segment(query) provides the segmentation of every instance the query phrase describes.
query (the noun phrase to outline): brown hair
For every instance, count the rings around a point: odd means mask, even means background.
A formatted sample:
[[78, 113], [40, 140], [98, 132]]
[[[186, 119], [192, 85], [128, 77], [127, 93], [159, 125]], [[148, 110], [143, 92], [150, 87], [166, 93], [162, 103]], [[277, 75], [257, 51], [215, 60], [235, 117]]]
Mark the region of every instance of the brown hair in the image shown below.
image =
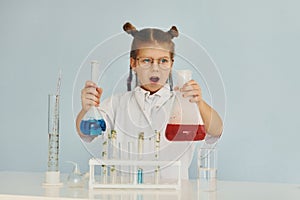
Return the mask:
[[177, 29], [176, 26], [172, 26], [170, 30], [165, 32], [159, 29], [153, 28], [147, 28], [139, 31], [130, 23], [128, 22], [123, 25], [123, 30], [127, 32], [128, 34], [132, 35], [134, 39], [133, 39], [131, 47], [130, 57], [135, 58], [136, 58], [137, 52], [139, 48], [140, 48], [142, 44], [157, 44], [161, 46], [165, 49], [169, 51], [172, 59], [173, 59], [175, 50], [175, 45], [172, 40], [174, 37], [178, 37], [179, 34]]

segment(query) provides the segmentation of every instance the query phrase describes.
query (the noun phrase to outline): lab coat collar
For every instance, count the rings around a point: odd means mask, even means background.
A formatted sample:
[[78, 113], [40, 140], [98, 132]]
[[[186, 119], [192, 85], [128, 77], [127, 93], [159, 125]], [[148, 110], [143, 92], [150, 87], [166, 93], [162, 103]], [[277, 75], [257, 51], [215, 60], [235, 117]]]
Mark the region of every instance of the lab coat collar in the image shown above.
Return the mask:
[[[165, 84], [160, 90], [155, 93], [151, 95], [149, 91], [145, 90], [139, 86], [134, 89], [136, 97], [139, 97], [139, 98], [137, 98], [138, 102], [142, 108], [143, 106], [144, 100], [146, 99], [143, 99], [153, 95], [156, 96], [160, 97], [158, 101], [157, 101], [155, 106], [160, 107], [170, 98], [174, 95], [174, 92], [172, 91], [170, 91], [170, 86], [169, 84]], [[141, 98], [142, 96], [145, 98]]]
[[[162, 88], [155, 93], [151, 94], [153, 95], [158, 96], [162, 97], [160, 96], [165, 96], [165, 95], [170, 93], [170, 86], [169, 84], [165, 84]], [[137, 87], [136, 87], [134, 91], [137, 92], [142, 93], [146, 96], [151, 96], [150, 93], [150, 91], [145, 90], [139, 86]]]

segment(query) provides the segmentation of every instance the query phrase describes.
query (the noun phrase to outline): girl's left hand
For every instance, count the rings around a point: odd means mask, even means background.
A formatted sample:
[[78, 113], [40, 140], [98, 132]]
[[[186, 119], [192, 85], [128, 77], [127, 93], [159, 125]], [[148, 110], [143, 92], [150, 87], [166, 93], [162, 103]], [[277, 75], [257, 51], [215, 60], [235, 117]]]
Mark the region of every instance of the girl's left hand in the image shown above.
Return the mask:
[[202, 101], [202, 92], [201, 88], [197, 82], [193, 80], [191, 80], [184, 84], [182, 88], [180, 88], [180, 93], [181, 91], [184, 98], [189, 98], [190, 103], [191, 102], [194, 102], [198, 104]]

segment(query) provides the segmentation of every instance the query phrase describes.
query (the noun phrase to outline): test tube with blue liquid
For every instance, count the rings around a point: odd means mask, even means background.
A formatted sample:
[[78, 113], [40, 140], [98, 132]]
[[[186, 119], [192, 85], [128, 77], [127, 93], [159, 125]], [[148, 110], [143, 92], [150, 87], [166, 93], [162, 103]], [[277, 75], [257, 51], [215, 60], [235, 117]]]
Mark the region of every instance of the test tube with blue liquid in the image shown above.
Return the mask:
[[[143, 159], [144, 143], [144, 132], [140, 132], [138, 136], [138, 159], [141, 160]], [[140, 167], [138, 167], [137, 174], [137, 182], [138, 184], [142, 184], [143, 182], [143, 169]]]
[[[106, 124], [103, 118], [100, 113], [95, 106], [91, 106], [91, 107], [85, 115], [82, 120], [80, 124], [80, 129], [83, 134], [88, 135], [94, 135], [92, 136], [102, 135], [102, 134], [106, 129]], [[99, 74], [99, 62], [97, 61], [92, 61], [91, 64], [91, 80], [95, 83], [97, 83]]]

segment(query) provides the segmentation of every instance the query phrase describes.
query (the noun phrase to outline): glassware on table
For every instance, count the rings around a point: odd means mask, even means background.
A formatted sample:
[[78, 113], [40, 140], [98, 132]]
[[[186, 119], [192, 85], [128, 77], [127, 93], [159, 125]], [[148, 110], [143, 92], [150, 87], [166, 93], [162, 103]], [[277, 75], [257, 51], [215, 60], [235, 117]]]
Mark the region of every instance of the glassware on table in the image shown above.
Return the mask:
[[49, 93], [48, 98], [48, 168], [46, 172], [44, 185], [47, 186], [52, 186], [63, 185], [60, 181], [60, 174], [58, 161], [59, 147], [59, 101], [60, 95], [58, 94], [54, 95]]
[[[102, 134], [106, 129], [106, 124], [103, 118], [100, 113], [95, 106], [91, 106], [91, 107], [88, 111], [84, 116], [80, 124], [80, 128], [81, 132], [85, 135], [102, 135]], [[95, 83], [97, 83], [99, 72], [99, 63], [96, 61], [92, 61], [91, 64], [91, 80]]]
[[[203, 140], [206, 134], [204, 124], [199, 111], [198, 107], [196, 103], [191, 103], [188, 98], [184, 98], [181, 91], [176, 91], [176, 96], [174, 100], [172, 109], [170, 115], [169, 121], [167, 125], [165, 134], [167, 139], [170, 141], [196, 141]], [[192, 72], [189, 70], [177, 70], [177, 87], [182, 88], [184, 84], [192, 79]]]
[[207, 146], [205, 146], [205, 145], [198, 149], [197, 161], [198, 167], [198, 184], [199, 190], [204, 191], [215, 191], [217, 187], [217, 151], [215, 147]]

